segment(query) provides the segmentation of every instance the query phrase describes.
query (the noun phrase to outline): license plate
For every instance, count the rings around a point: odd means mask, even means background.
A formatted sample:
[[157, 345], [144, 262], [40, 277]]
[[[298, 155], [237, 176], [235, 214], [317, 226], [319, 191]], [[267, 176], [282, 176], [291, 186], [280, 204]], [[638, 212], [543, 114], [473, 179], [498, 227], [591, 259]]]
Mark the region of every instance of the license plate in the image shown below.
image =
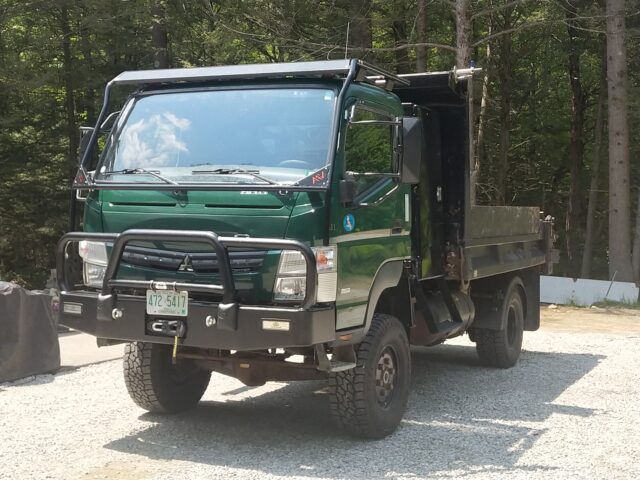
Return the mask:
[[181, 316], [187, 316], [188, 312], [188, 291], [153, 290], [146, 290], [146, 310], [147, 314], [152, 315]]

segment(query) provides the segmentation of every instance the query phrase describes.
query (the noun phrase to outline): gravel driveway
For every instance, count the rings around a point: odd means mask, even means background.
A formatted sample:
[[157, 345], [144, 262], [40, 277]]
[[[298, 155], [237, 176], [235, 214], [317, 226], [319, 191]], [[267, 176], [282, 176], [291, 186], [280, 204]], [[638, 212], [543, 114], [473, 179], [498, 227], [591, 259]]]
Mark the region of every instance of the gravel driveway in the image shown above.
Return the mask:
[[413, 385], [408, 409], [401, 427], [392, 437], [376, 442], [355, 441], [336, 432], [328, 421], [328, 407], [323, 382], [271, 383], [259, 388], [246, 387], [233, 379], [214, 374], [208, 392], [196, 410], [170, 418], [145, 413], [131, 402], [125, 390], [119, 361], [111, 361], [57, 374], [40, 376], [22, 383], [0, 385], [0, 479], [66, 479], [303, 478], [523, 478], [640, 478], [640, 317], [633, 311], [545, 310], [542, 330], [525, 334], [525, 351], [517, 367], [506, 371], [478, 367], [474, 346], [464, 337], [435, 348], [413, 349]]

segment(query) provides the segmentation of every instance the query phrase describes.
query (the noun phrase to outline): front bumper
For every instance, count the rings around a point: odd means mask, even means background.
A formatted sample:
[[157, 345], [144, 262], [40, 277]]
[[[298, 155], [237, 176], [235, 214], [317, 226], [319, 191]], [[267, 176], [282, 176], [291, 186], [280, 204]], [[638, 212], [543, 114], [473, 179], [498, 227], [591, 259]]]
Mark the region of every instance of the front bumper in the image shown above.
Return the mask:
[[[146, 314], [145, 298], [131, 295], [118, 295], [116, 305], [122, 312], [120, 319], [97, 319], [98, 304], [99, 300], [96, 292], [75, 291], [60, 294], [59, 323], [68, 327], [102, 338], [127, 341], [142, 341], [158, 343], [173, 343], [173, 337], [152, 332], [148, 326], [155, 320], [161, 319], [180, 320], [185, 324], [186, 330], [180, 341], [180, 345], [196, 347], [230, 350], [253, 350], [284, 347], [305, 346], [334, 341], [335, 337], [335, 309], [331, 307], [304, 310], [292, 308], [275, 308], [256, 306], [239, 306], [236, 313], [236, 324], [234, 329], [219, 323], [207, 327], [206, 317], [218, 318], [218, 305], [207, 302], [190, 301], [188, 317], [153, 317]], [[263, 321], [272, 322], [278, 321], [283, 330], [272, 330], [263, 328]], [[79, 313], [67, 313], [71, 310]]]
[[[130, 230], [119, 234], [105, 234], [77, 232], [66, 234], [58, 243], [57, 258], [58, 283], [60, 288], [59, 323], [101, 338], [126, 341], [144, 341], [158, 343], [173, 343], [176, 335], [180, 337], [180, 345], [196, 347], [230, 350], [253, 350], [271, 348], [310, 346], [333, 341], [335, 337], [335, 307], [316, 305], [317, 274], [314, 254], [308, 246], [293, 240], [229, 238], [219, 237], [212, 232], [161, 230]], [[228, 246], [261, 249], [300, 250], [307, 264], [307, 291], [300, 306], [291, 307], [251, 306], [238, 303], [227, 250]], [[214, 285], [128, 280], [115, 278], [127, 243], [145, 239], [209, 243], [216, 253], [220, 268], [221, 285]], [[114, 242], [101, 291], [72, 290], [64, 276], [67, 244], [84, 239]], [[220, 302], [190, 300], [188, 317], [151, 316], [146, 313], [146, 297], [122, 293], [128, 290], [139, 290], [144, 288], [159, 289], [170, 288], [221, 296]], [[159, 332], [151, 327], [156, 322], [174, 322], [180, 325], [179, 333]]]

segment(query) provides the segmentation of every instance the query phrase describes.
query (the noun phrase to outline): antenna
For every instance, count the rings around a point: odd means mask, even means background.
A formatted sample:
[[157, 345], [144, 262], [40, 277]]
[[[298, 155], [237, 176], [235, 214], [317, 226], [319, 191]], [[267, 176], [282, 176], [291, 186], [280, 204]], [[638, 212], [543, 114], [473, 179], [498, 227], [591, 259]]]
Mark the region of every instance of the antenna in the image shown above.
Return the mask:
[[344, 58], [347, 59], [348, 57], [348, 48], [349, 40], [350, 26], [350, 22], [348, 22], [347, 25], [346, 39], [345, 46], [345, 54]]

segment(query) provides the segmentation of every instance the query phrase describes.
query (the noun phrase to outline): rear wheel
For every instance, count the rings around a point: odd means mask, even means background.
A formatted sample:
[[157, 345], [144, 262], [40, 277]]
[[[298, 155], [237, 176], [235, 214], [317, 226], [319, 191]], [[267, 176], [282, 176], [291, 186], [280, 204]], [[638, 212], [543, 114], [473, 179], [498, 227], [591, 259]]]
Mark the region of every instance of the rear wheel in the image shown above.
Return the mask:
[[395, 431], [403, 416], [408, 398], [411, 367], [409, 343], [404, 327], [395, 317], [376, 313], [369, 331], [357, 350], [357, 365], [354, 369], [333, 373], [330, 377], [331, 411], [332, 415], [339, 425], [352, 435], [360, 437], [378, 439], [383, 438]]
[[137, 405], [151, 412], [164, 413], [176, 413], [192, 408], [199, 402], [209, 383], [211, 372], [200, 368], [191, 360], [185, 359], [179, 359], [176, 365], [172, 364], [171, 346], [167, 345], [142, 342], [134, 342], [126, 345], [124, 357], [124, 376], [126, 387], [130, 396]]
[[522, 296], [520, 289], [517, 285], [512, 285], [504, 299], [501, 311], [501, 323], [505, 327], [500, 330], [492, 330], [479, 328], [474, 330], [474, 337], [479, 358], [484, 365], [501, 368], [509, 368], [516, 364], [521, 352], [524, 326], [524, 310]]

